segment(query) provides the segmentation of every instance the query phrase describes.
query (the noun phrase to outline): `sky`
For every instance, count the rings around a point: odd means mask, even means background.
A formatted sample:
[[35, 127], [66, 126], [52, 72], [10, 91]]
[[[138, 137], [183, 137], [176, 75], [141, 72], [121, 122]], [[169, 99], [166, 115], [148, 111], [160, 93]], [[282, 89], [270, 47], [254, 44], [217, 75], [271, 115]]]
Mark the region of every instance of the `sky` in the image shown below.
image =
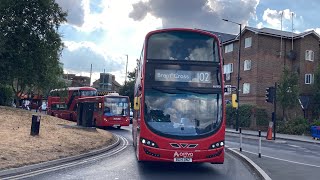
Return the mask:
[[245, 26], [260, 28], [266, 27], [280, 30], [282, 21], [282, 30], [291, 31], [298, 33], [310, 30], [314, 30], [320, 34], [320, 21], [316, 19], [320, 5], [320, 1], [316, 0], [310, 0], [306, 1], [302, 0], [56, 0], [63, 10], [68, 13], [67, 22], [61, 25], [59, 32], [65, 45], [60, 60], [64, 65], [64, 72], [85, 76], [89, 76], [92, 63], [92, 82], [99, 78], [99, 73], [109, 73], [115, 75], [117, 83], [124, 84], [127, 64], [128, 72], [132, 72], [136, 65], [136, 61], [140, 56], [145, 35], [150, 31], [157, 29], [177, 27], [203, 29], [233, 34], [238, 34], [239, 30], [239, 26], [229, 22], [222, 21], [222, 19], [227, 19], [241, 24]]

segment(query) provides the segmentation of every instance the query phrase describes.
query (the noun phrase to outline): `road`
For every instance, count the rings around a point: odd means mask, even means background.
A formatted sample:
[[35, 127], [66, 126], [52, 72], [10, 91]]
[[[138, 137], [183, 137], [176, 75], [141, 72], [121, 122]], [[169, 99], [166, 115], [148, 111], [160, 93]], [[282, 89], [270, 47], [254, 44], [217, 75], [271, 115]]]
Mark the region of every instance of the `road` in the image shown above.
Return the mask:
[[[320, 150], [320, 145], [316, 144], [306, 143], [302, 142], [282, 140], [270, 141], [262, 141], [262, 148], [261, 150], [262, 158], [258, 158], [258, 141], [257, 137], [249, 137], [243, 139], [243, 154], [248, 157], [252, 160], [258, 165], [274, 180], [284, 180], [282, 179], [299, 180], [303, 179], [312, 180], [320, 180], [320, 158], [319, 154]], [[226, 145], [233, 148], [239, 149], [239, 137], [232, 135], [226, 135]]]
[[134, 150], [132, 144], [131, 131], [130, 127], [121, 128], [120, 130], [111, 128], [107, 130], [123, 137], [120, 145], [112, 151], [97, 157], [87, 159], [72, 163], [70, 165], [66, 164], [59, 167], [55, 167], [43, 170], [39, 173], [32, 173], [27, 177], [25, 176], [21, 179], [92, 179], [123, 180], [135, 180], [180, 179], [186, 180], [191, 179], [202, 179], [200, 180], [213, 179], [240, 180], [244, 179], [246, 180], [257, 179], [254, 173], [245, 165], [241, 161], [230, 154], [226, 154], [225, 163], [222, 165], [213, 165], [208, 163], [194, 164], [166, 163], [138, 163], [134, 154]]

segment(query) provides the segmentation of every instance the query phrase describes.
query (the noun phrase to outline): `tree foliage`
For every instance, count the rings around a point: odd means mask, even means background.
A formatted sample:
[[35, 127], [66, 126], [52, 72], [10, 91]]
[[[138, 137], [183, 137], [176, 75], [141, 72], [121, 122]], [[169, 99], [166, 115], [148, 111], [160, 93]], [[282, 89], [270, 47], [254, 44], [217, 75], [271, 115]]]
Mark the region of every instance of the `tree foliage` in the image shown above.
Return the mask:
[[131, 104], [133, 104], [134, 97], [134, 93], [135, 79], [136, 70], [133, 71], [128, 73], [128, 77], [127, 75], [128, 80], [125, 85], [123, 85], [120, 89], [120, 94], [125, 96], [129, 96]]
[[12, 94], [13, 94], [11, 86], [5, 85], [0, 84], [0, 105], [6, 106], [10, 106], [12, 102]]
[[0, 61], [1, 59], [0, 70], [2, 75], [0, 75], [1, 83], [7, 84], [11, 84], [15, 94], [23, 92], [28, 88], [44, 91], [42, 90], [49, 88], [50, 84], [54, 84], [58, 81], [58, 77], [63, 74], [63, 70], [59, 60], [63, 46], [60, 34], [57, 32], [60, 24], [66, 21], [66, 15], [54, 0], [1, 0], [0, 7]]
[[283, 71], [283, 73], [280, 80], [279, 85], [277, 88], [277, 100], [282, 108], [283, 112], [283, 116], [285, 120], [288, 118], [288, 115], [286, 115], [287, 111], [297, 106], [299, 102], [298, 103], [299, 93], [298, 82], [299, 78], [297, 74], [298, 73], [290, 72], [286, 67]]

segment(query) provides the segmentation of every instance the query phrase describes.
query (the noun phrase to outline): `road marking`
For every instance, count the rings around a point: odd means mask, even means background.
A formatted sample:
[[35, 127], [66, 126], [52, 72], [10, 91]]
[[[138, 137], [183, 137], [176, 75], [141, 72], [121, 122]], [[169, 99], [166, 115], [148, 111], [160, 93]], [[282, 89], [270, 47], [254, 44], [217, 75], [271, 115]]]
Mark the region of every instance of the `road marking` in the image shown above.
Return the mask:
[[[303, 165], [307, 166], [320, 168], [320, 166], [316, 165], [303, 163], [289, 160], [278, 158], [270, 156], [264, 155], [260, 155], [263, 157], [265, 157], [277, 160], [282, 161], [288, 162], [296, 164]], [[244, 152], [257, 155], [258, 154], [253, 152], [242, 150]], [[233, 148], [231, 149], [235, 149], [237, 148]]]
[[236, 154], [242, 158], [242, 160], [246, 161], [247, 163], [251, 164], [252, 167], [257, 171], [258, 171], [258, 172], [263, 179], [267, 180], [271, 180], [271, 179], [267, 173], [259, 166], [249, 158], [240, 152], [237, 151], [236, 148], [228, 148], [229, 150], [235, 154]]
[[302, 148], [300, 146], [288, 144], [288, 146], [290, 146], [296, 148]]
[[110, 157], [111, 156], [120, 152], [126, 148], [128, 148], [127, 147], [129, 143], [127, 139], [122, 136], [118, 135], [117, 135], [122, 141], [123, 143], [119, 149], [112, 150], [108, 151], [107, 152], [100, 155], [95, 156], [86, 158], [85, 160], [81, 160], [64, 164], [55, 166], [54, 167], [46, 168], [34, 171], [21, 174], [14, 176], [7, 177], [2, 179], [2, 180], [13, 179], [21, 179], [29, 177], [31, 177], [45, 173], [47, 173], [62, 169], [71, 167], [82, 164], [98, 160], [102, 158]]

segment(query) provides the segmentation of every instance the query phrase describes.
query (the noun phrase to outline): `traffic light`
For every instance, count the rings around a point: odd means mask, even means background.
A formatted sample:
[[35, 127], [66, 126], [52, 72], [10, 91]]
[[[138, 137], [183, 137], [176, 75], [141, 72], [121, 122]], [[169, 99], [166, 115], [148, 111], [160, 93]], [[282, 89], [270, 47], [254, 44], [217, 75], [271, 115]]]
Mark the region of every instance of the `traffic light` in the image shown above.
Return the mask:
[[234, 108], [238, 108], [237, 94], [232, 94], [232, 107]]
[[270, 87], [266, 88], [266, 92], [265, 99], [266, 97], [266, 102], [273, 103], [275, 94], [275, 88], [273, 87]]

